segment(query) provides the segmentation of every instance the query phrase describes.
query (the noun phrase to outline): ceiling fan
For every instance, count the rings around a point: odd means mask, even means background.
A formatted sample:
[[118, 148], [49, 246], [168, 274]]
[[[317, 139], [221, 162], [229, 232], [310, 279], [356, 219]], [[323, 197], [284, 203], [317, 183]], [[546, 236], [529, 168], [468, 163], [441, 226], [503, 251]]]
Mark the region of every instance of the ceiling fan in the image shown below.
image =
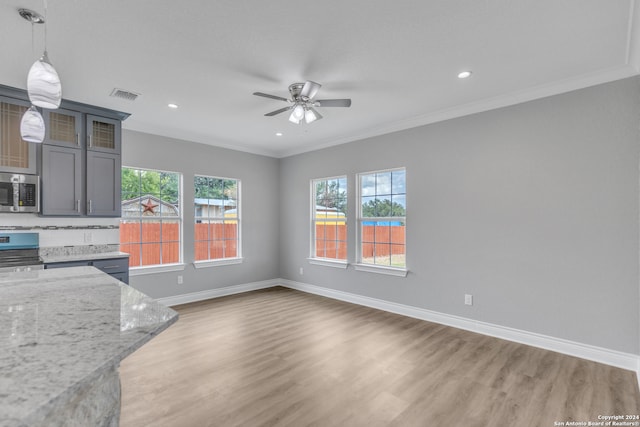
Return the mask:
[[317, 83], [309, 80], [304, 83], [294, 83], [289, 86], [289, 91], [291, 95], [291, 99], [259, 92], [254, 92], [253, 95], [284, 101], [292, 105], [265, 114], [265, 116], [274, 116], [286, 111], [292, 110], [289, 121], [296, 124], [300, 124], [304, 120], [307, 124], [317, 120], [322, 119], [322, 115], [313, 107], [351, 107], [351, 99], [336, 99], [318, 100], [314, 99], [321, 85]]

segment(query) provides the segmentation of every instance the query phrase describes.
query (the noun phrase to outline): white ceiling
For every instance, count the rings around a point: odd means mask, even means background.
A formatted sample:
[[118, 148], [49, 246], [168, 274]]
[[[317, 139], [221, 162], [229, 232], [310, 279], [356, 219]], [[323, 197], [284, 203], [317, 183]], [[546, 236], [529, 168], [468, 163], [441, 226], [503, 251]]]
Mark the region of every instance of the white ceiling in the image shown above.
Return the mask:
[[[322, 2], [239, 0], [48, 0], [48, 49], [50, 59], [62, 78], [64, 98], [131, 113], [123, 128], [280, 157], [533, 99], [637, 74], [640, 68], [640, 3], [629, 0], [327, 0]], [[43, 26], [36, 26], [33, 44], [31, 24], [19, 17], [17, 8], [29, 8], [44, 13], [43, 0], [2, 0], [0, 12], [0, 84], [25, 88], [28, 68], [43, 51]], [[324, 119], [308, 125], [289, 124], [287, 113], [267, 118], [263, 114], [288, 105], [283, 102], [251, 95], [256, 91], [287, 97], [288, 84], [310, 80], [323, 84], [317, 98], [352, 98], [352, 108], [319, 108]], [[142, 94], [135, 102], [109, 97], [114, 87]], [[458, 80], [458, 71], [473, 70], [470, 79]], [[181, 106], [175, 111], [166, 107], [170, 101]]]

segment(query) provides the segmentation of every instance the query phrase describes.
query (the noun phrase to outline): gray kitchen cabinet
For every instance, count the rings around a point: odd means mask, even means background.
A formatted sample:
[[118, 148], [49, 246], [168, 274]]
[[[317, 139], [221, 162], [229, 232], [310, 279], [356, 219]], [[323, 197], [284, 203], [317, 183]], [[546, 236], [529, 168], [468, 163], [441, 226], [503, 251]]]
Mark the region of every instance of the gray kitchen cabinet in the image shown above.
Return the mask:
[[[47, 121], [51, 126], [43, 145], [42, 166], [42, 216], [72, 216], [119, 217], [121, 213], [120, 201], [121, 187], [121, 124], [119, 120], [68, 110], [59, 109], [46, 112]], [[81, 131], [86, 128], [86, 133]]]
[[83, 113], [64, 109], [57, 109], [55, 110], [44, 110], [43, 115], [45, 126], [45, 139], [44, 144], [55, 145], [71, 148], [82, 148], [83, 120]]
[[120, 217], [121, 169], [121, 122], [130, 114], [62, 99], [60, 108], [52, 110], [45, 109], [41, 112], [45, 123], [45, 138], [42, 144], [27, 143], [21, 140], [20, 123], [22, 116], [30, 105], [26, 91], [0, 84], [0, 116], [3, 130], [0, 136], [0, 171], [39, 174], [41, 177], [41, 216], [93, 216]]
[[128, 257], [118, 257], [114, 258], [108, 258], [92, 260], [84, 260], [64, 261], [48, 263], [45, 263], [45, 269], [61, 268], [81, 266], [93, 266], [126, 284], [129, 282], [129, 261]]
[[83, 150], [76, 148], [70, 148], [45, 144], [42, 148], [42, 198], [41, 211], [42, 215], [53, 215], [76, 216], [82, 215], [82, 191], [83, 173], [82, 169], [83, 161]]
[[121, 121], [99, 116], [89, 114], [86, 118], [87, 134], [87, 150], [92, 151], [97, 151], [115, 154], [121, 154]]
[[87, 151], [86, 156], [86, 213], [88, 216], [117, 217], [121, 216], [121, 156], [119, 155], [101, 152]]

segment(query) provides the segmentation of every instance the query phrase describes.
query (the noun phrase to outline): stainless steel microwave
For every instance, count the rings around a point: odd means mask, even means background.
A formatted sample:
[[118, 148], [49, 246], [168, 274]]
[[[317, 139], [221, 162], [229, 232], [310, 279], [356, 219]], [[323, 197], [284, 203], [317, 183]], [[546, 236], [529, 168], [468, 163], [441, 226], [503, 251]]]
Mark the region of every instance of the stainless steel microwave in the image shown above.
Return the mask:
[[16, 174], [8, 173], [0, 173], [0, 212], [16, 212], [21, 213], [28, 212], [35, 213], [39, 212], [39, 184], [39, 176], [35, 175]]

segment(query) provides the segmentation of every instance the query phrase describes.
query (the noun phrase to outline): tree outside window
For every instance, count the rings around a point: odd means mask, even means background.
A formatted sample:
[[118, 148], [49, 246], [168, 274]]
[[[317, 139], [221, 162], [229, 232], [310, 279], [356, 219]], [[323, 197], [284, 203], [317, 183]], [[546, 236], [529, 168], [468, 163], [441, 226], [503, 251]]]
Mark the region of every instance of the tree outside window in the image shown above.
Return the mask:
[[235, 179], [203, 176], [194, 176], [195, 232], [194, 238], [195, 244], [195, 261], [232, 259], [241, 257], [240, 238], [240, 204], [239, 193], [240, 181]]
[[403, 168], [360, 174], [359, 178], [359, 188], [360, 200], [358, 216], [359, 228], [359, 263], [406, 269], [406, 246], [405, 241], [406, 231], [406, 172]]
[[156, 170], [122, 167], [122, 197], [121, 201], [122, 213], [120, 224], [120, 250], [130, 254], [129, 262], [131, 268], [179, 263], [181, 259], [181, 226], [180, 183], [181, 177], [180, 173]]
[[312, 258], [323, 258], [347, 261], [347, 179], [345, 175], [340, 177], [312, 180], [312, 217], [311, 223], [312, 235]]

